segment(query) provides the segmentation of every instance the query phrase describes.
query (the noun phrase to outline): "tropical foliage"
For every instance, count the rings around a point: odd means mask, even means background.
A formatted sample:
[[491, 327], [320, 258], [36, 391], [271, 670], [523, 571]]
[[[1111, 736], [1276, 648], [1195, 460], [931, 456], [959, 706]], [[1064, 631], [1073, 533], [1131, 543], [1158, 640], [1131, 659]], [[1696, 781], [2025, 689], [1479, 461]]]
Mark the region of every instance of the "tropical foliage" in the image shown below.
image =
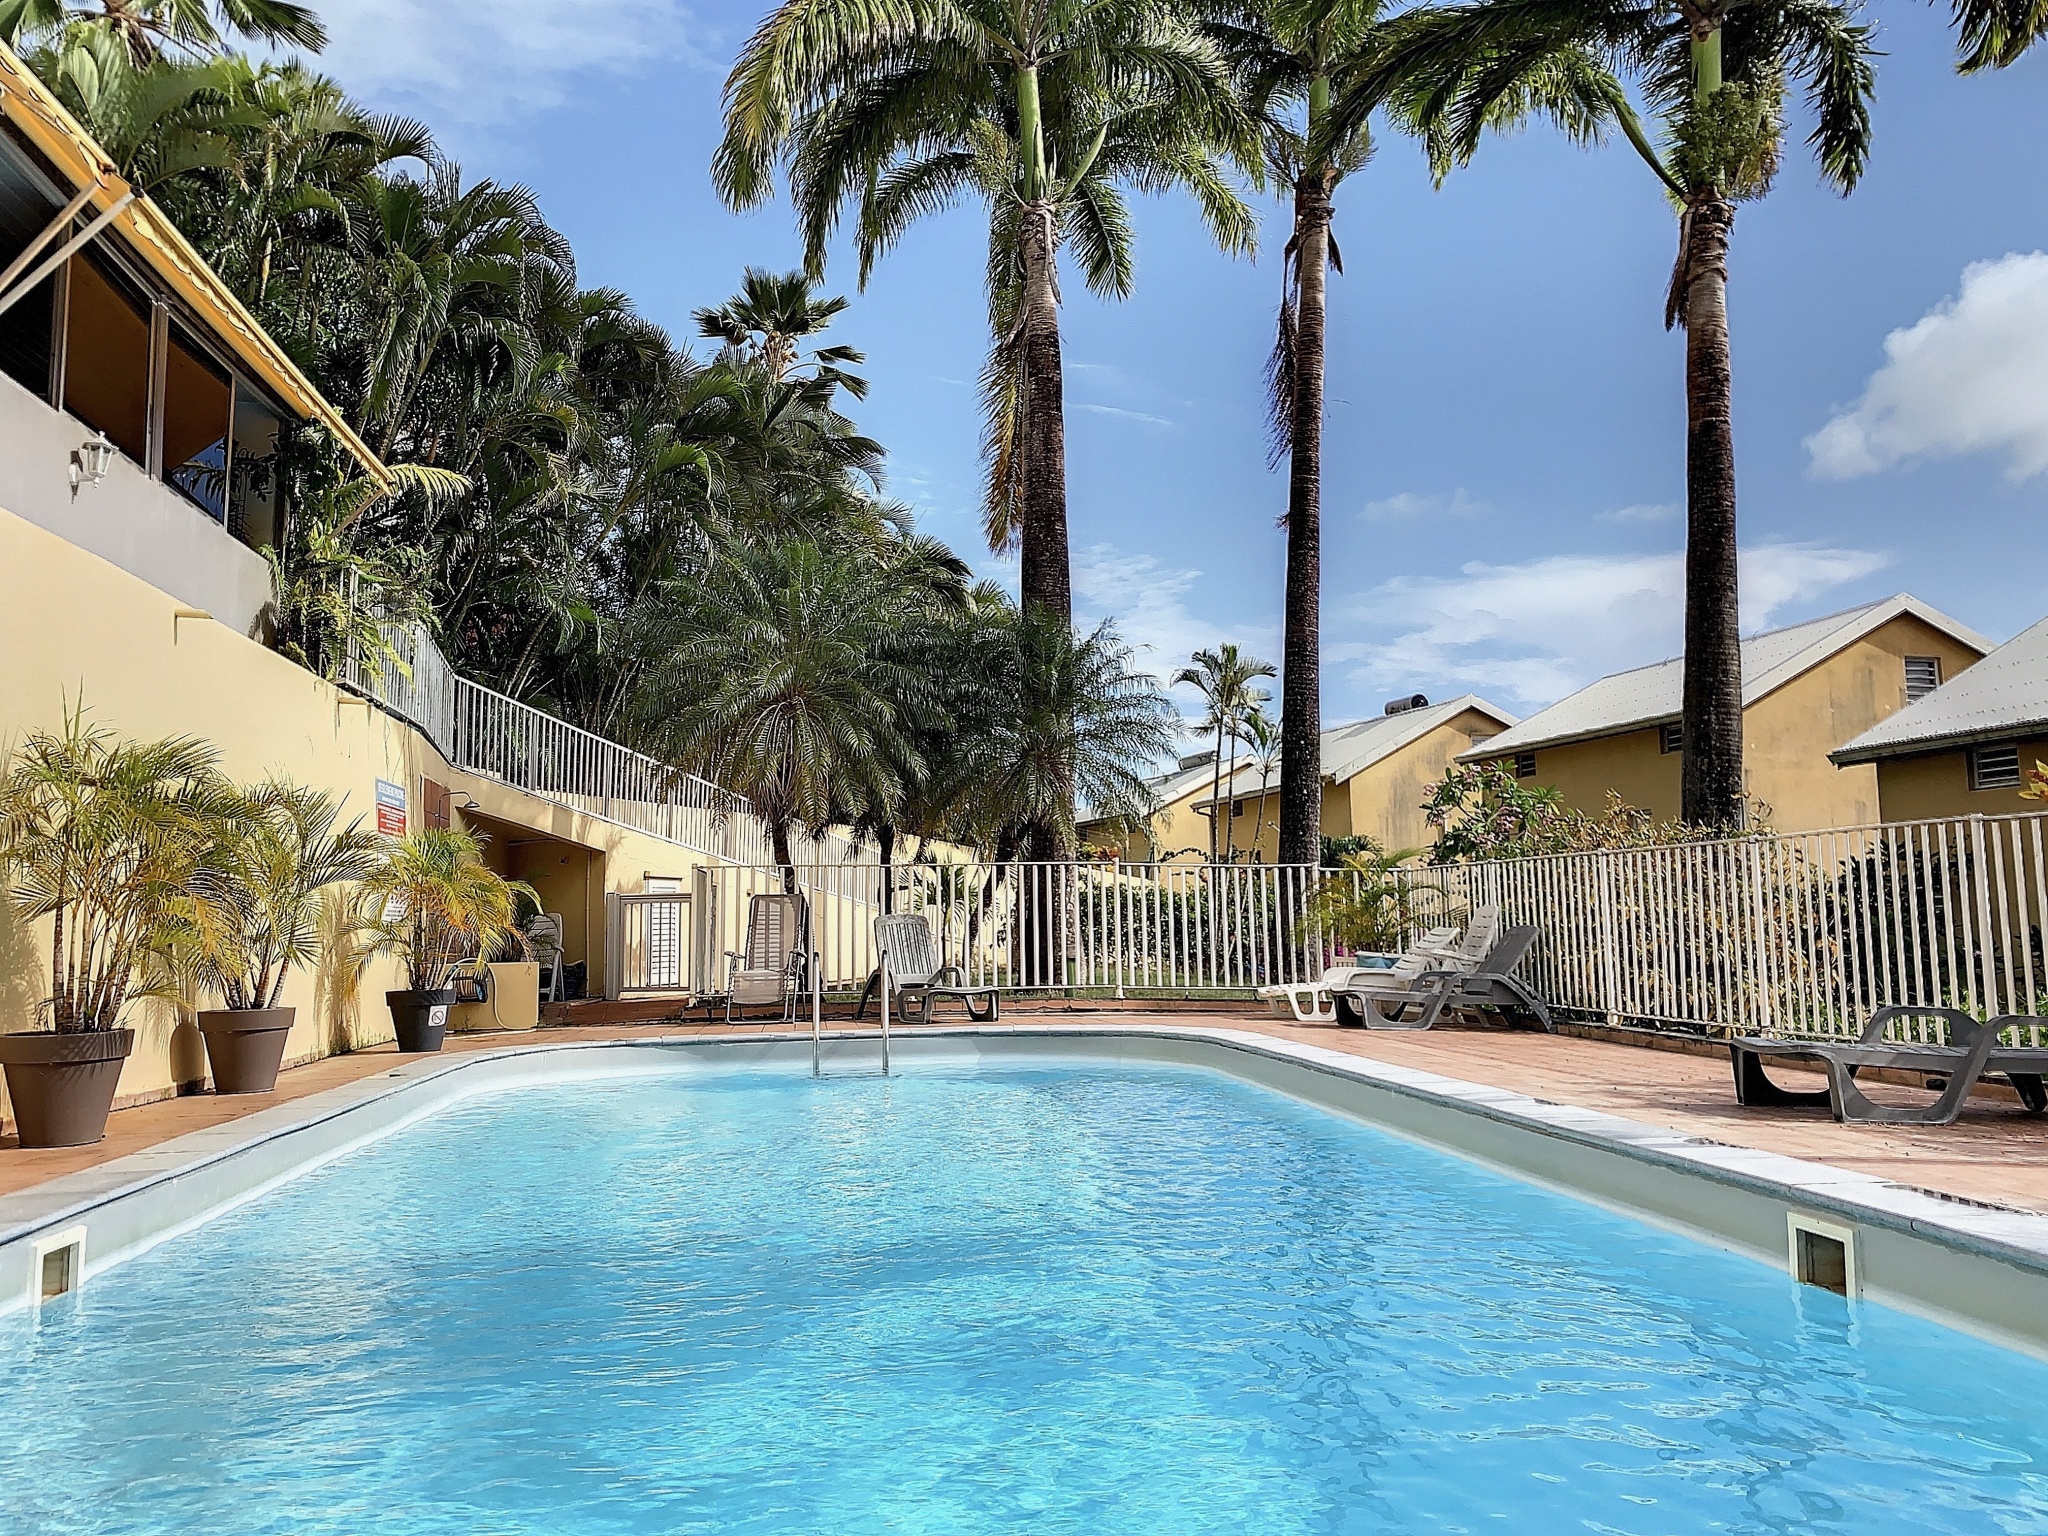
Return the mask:
[[406, 966], [409, 988], [425, 992], [444, 987], [457, 964], [511, 943], [516, 949], [522, 942], [517, 922], [522, 896], [537, 910], [540, 901], [527, 885], [503, 879], [484, 862], [478, 835], [462, 828], [424, 828], [395, 843], [358, 884], [363, 911], [376, 913], [370, 924], [376, 950], [398, 956]]

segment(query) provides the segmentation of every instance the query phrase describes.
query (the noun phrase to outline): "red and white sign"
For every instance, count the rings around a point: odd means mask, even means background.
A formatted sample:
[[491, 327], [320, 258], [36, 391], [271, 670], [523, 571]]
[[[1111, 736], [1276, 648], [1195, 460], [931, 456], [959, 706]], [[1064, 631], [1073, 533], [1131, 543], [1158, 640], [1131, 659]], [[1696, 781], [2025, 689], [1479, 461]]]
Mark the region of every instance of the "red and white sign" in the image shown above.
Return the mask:
[[376, 781], [377, 829], [382, 834], [395, 837], [405, 837], [407, 829], [407, 795], [404, 786], [380, 779]]

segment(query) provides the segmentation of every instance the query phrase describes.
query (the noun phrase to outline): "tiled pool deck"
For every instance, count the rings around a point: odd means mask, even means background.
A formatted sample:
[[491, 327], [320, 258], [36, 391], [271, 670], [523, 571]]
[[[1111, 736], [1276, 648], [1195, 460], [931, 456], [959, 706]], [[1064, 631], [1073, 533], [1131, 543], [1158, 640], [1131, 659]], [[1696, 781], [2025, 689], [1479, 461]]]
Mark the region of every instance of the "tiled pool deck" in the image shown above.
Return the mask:
[[[1953, 1127], [1837, 1126], [1823, 1110], [1744, 1110], [1735, 1105], [1726, 1055], [1693, 1055], [1570, 1036], [1460, 1030], [1404, 1034], [1283, 1025], [1262, 1012], [1159, 1012], [1069, 1013], [1021, 1009], [1004, 1022], [1029, 1025], [1200, 1023], [1261, 1033], [1606, 1113], [1722, 1143], [1769, 1151], [1870, 1174], [1902, 1185], [1992, 1205], [2048, 1212], [2048, 1119], [2029, 1119], [2010, 1097], [1979, 1096]], [[290, 1069], [273, 1095], [233, 1097], [188, 1096], [120, 1110], [113, 1114], [106, 1139], [93, 1147], [23, 1152], [10, 1138], [0, 1141], [0, 1194], [6, 1194], [288, 1101], [371, 1076], [392, 1066], [395, 1053], [387, 1046]], [[462, 1052], [519, 1044], [647, 1038], [783, 1033], [783, 1024], [714, 1025], [667, 1022], [550, 1028], [535, 1033], [450, 1036], [447, 1051]]]

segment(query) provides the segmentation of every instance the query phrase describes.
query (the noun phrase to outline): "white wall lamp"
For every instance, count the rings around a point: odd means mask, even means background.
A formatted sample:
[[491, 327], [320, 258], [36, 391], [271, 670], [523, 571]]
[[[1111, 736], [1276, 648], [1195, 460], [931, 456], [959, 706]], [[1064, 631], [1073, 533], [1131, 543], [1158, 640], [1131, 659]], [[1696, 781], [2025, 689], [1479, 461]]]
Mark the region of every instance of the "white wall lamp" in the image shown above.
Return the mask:
[[82, 484], [100, 484], [109, 470], [116, 448], [103, 432], [96, 433], [71, 452], [69, 464], [69, 482], [73, 500], [77, 497]]

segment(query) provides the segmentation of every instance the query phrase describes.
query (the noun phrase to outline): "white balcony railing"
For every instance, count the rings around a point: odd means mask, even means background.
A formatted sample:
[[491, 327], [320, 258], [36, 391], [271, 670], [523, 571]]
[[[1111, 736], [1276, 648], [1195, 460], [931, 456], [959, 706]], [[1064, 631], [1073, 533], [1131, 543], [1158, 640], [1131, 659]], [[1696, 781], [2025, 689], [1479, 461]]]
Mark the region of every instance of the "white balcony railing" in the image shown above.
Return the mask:
[[[576, 810], [732, 863], [765, 864], [773, 858], [767, 829], [736, 794], [458, 675], [424, 630], [394, 625], [385, 632], [396, 658], [376, 666], [352, 649], [337, 681], [416, 725], [454, 766]], [[792, 858], [805, 864], [856, 865], [871, 857], [849, 838], [832, 831], [821, 839], [792, 835]]]

